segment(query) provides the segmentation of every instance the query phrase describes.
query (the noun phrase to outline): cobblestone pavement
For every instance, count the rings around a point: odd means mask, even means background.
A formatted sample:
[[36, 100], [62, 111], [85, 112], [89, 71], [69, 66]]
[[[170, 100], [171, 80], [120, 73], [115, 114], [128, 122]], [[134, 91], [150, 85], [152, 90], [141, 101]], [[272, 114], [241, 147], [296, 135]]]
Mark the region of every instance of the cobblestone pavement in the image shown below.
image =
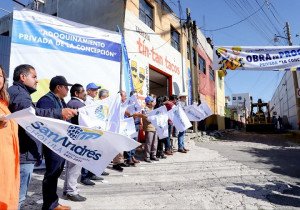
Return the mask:
[[[290, 183], [282, 179], [277, 175], [271, 174], [266, 171], [247, 166], [245, 164], [230, 160], [220, 155], [220, 153], [214, 150], [197, 146], [194, 140], [187, 140], [187, 146], [191, 150], [186, 154], [176, 152], [173, 156], [168, 156], [168, 158], [155, 163], [148, 163], [142, 162], [136, 167], [125, 168], [123, 173], [108, 169], [106, 171], [111, 173], [101, 182], [97, 182], [95, 186], [91, 187], [84, 186], [79, 184], [79, 188], [82, 195], [87, 197], [87, 201], [83, 202], [72, 202], [65, 199], [62, 195], [63, 180], [64, 176], [62, 175], [58, 185], [58, 193], [60, 197], [60, 203], [71, 206], [74, 209], [284, 209], [282, 208], [291, 209], [300, 206], [300, 197], [294, 194], [290, 195], [287, 193], [296, 188], [300, 189], [295, 183]], [[43, 171], [35, 171], [24, 209], [41, 209], [42, 204], [41, 187], [41, 181], [43, 178]], [[293, 199], [294, 204], [289, 206], [290, 199], [286, 205], [279, 205], [276, 201], [279, 196], [284, 196]]]

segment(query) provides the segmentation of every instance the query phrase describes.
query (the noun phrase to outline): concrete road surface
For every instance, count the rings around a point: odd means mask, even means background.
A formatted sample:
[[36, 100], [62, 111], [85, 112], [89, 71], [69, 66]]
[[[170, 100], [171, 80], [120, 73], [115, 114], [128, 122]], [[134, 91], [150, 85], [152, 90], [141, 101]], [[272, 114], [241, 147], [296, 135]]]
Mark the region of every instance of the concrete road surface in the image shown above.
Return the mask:
[[[268, 158], [263, 155], [258, 155], [258, 150], [269, 148], [271, 153], [275, 145], [233, 140], [211, 141], [202, 141], [207, 137], [200, 137], [195, 140], [187, 140], [187, 147], [191, 149], [187, 154], [177, 153], [164, 160], [154, 163], [148, 163], [142, 162], [136, 167], [125, 168], [123, 173], [108, 169], [109, 174], [103, 182], [97, 182], [95, 186], [89, 187], [78, 184], [81, 194], [88, 199], [84, 202], [74, 202], [66, 200], [62, 194], [63, 179], [65, 175], [62, 175], [58, 185], [58, 192], [61, 204], [69, 205], [74, 209], [285, 209], [291, 209], [300, 207], [300, 187], [297, 182], [296, 174], [291, 173], [284, 175], [272, 172], [261, 164], [269, 165]], [[43, 171], [35, 171], [24, 208], [25, 209], [41, 209], [42, 204], [41, 183], [43, 176]], [[247, 156], [248, 152], [240, 152], [241, 148], [245, 149], [244, 145], [254, 150], [248, 154], [253, 155], [252, 159]], [[297, 162], [292, 154], [284, 157], [293, 159], [293, 164]], [[279, 151], [278, 157], [279, 161], [282, 148], [275, 146]], [[296, 164], [295, 169], [300, 169]]]

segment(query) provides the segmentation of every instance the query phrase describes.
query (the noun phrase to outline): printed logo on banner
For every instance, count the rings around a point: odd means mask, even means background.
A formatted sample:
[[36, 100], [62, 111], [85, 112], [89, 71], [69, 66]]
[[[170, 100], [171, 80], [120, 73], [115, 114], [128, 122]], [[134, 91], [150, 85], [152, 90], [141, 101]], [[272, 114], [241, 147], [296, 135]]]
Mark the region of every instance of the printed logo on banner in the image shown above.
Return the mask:
[[104, 109], [103, 105], [101, 105], [95, 109], [95, 115], [98, 119], [102, 120], [105, 119]]
[[100, 132], [94, 133], [96, 132], [92, 132], [88, 129], [83, 129], [77, 126], [72, 125], [70, 126], [69, 126], [67, 130], [67, 134], [71, 139], [76, 140], [84, 140], [95, 139], [101, 137], [102, 134], [103, 136], [103, 133], [99, 131]]
[[[39, 121], [37, 121], [28, 126], [24, 129], [31, 134], [47, 145], [51, 144], [51, 147], [58, 148], [54, 150], [60, 153], [63, 147], [69, 150], [84, 158], [86, 157], [95, 160], [99, 160], [102, 155], [96, 150], [89, 148], [85, 145], [85, 146], [78, 145], [75, 143], [69, 141], [69, 137], [73, 140], [83, 140], [96, 139], [103, 135], [101, 131], [97, 132], [97, 133], [85, 128], [81, 129], [80, 127], [72, 125], [68, 126], [67, 133], [68, 137], [63, 135], [61, 135], [45, 125], [45, 124]], [[50, 142], [57, 143], [52, 145]]]

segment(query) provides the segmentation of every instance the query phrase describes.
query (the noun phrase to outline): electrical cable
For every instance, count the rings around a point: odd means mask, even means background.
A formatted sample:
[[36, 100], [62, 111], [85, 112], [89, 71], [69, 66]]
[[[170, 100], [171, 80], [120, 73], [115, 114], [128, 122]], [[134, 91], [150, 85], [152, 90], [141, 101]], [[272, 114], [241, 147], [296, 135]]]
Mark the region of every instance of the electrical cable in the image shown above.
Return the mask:
[[257, 13], [262, 9], [265, 4], [265, 2], [260, 8], [250, 15], [243, 19], [237, 22], [227, 26], [222, 27], [215, 29], [202, 29], [200, 30], [207, 31], [217, 31], [229, 28], [234, 26], [248, 19]]
[[[155, 50], [156, 50], [162, 47], [166, 44], [171, 40], [171, 38], [169, 39], [161, 45], [159, 47], [155, 48], [152, 49]], [[133, 53], [131, 54], [138, 53], [142, 53], [146, 51], [139, 51], [137, 52], [126, 52], [129, 53]]]

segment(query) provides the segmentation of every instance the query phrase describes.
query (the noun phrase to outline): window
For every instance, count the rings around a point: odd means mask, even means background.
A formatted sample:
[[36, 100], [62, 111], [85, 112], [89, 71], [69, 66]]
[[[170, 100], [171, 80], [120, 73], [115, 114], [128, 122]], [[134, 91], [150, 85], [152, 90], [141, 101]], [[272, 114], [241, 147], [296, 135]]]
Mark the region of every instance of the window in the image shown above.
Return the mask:
[[236, 100], [236, 97], [233, 97], [233, 100]]
[[215, 72], [210, 65], [209, 68], [210, 80], [214, 81], [215, 79]]
[[180, 51], [180, 35], [172, 26], [171, 29], [171, 45], [176, 49], [179, 51]]
[[240, 96], [238, 96], [238, 100], [242, 100], [242, 97]]
[[199, 70], [205, 74], [206, 74], [206, 62], [202, 57], [198, 55], [199, 69]]
[[153, 8], [149, 3], [144, 0], [140, 0], [139, 3], [140, 7], [139, 5], [139, 19], [142, 21], [148, 26], [152, 29], [154, 28], [153, 25]]
[[5, 31], [7, 32], [3, 32], [2, 34], [0, 34], [2, 36], [9, 36], [9, 31]]

